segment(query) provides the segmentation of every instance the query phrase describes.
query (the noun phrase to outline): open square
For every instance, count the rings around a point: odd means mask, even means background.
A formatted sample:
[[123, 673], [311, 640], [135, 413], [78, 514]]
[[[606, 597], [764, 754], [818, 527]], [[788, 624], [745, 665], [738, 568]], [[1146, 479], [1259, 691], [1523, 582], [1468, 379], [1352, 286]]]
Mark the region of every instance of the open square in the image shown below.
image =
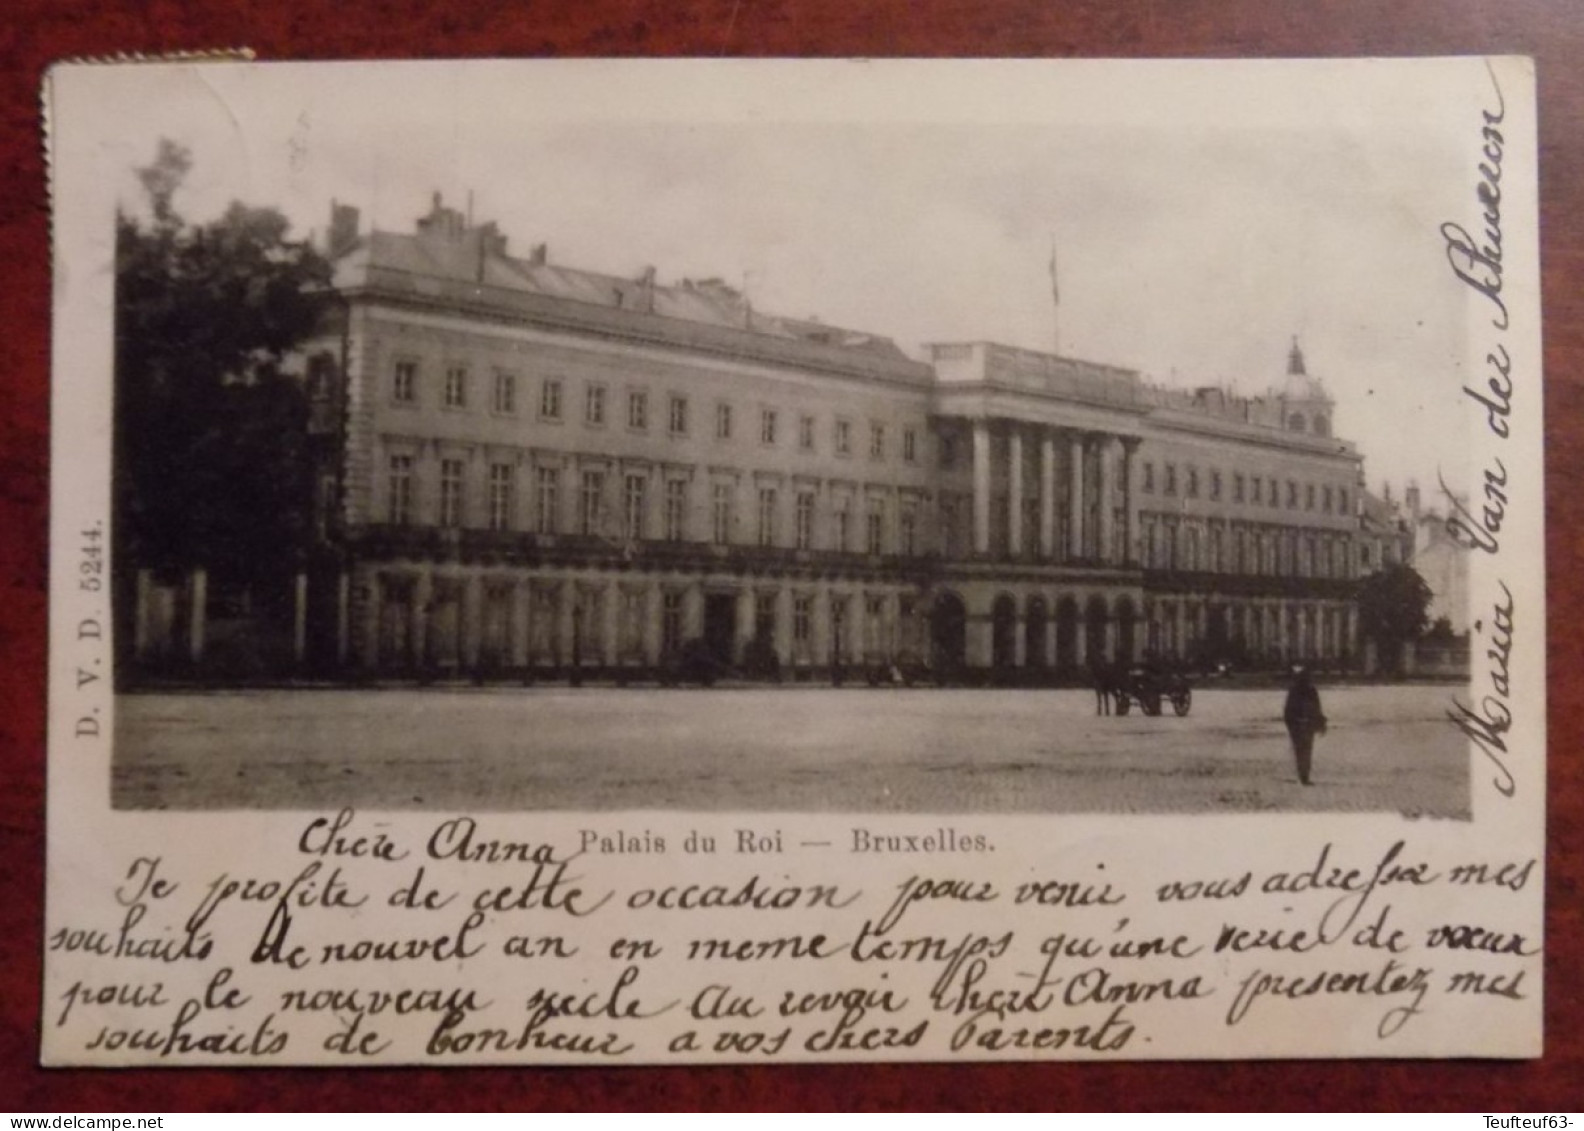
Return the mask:
[[1449, 818], [1470, 815], [1468, 743], [1445, 716], [1452, 691], [1443, 685], [1322, 687], [1331, 729], [1317, 744], [1314, 786], [1299, 786], [1283, 723], [1281, 689], [1196, 689], [1190, 717], [1098, 717], [1088, 691], [790, 687], [776, 689], [452, 688], [137, 694], [119, 698], [113, 803], [121, 809], [336, 808], [561, 811], [663, 810], [912, 813], [1223, 813], [1277, 811], [1401, 812]]

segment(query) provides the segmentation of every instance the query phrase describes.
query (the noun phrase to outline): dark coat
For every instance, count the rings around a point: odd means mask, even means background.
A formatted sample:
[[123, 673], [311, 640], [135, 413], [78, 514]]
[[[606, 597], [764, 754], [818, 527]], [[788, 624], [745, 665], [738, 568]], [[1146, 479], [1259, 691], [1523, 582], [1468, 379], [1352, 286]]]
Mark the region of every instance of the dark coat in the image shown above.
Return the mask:
[[1294, 682], [1287, 695], [1284, 711], [1284, 720], [1289, 732], [1324, 733], [1327, 725], [1317, 689], [1307, 677], [1301, 677]]

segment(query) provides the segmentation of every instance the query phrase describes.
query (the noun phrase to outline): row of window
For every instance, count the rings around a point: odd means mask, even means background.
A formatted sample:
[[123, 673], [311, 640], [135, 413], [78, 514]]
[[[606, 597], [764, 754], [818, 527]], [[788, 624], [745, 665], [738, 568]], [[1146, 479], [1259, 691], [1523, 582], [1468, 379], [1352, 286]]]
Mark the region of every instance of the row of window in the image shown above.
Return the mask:
[[[410, 407], [419, 403], [419, 370], [417, 361], [403, 359], [394, 364], [391, 402]], [[449, 409], [466, 409], [470, 403], [469, 369], [461, 364], [445, 368], [442, 389], [442, 405]], [[515, 415], [518, 410], [518, 375], [508, 370], [495, 370], [490, 411], [500, 415]], [[567, 419], [563, 379], [552, 377], [541, 380], [538, 417], [549, 422]], [[583, 422], [599, 428], [609, 422], [608, 386], [592, 382], [584, 385]], [[633, 431], [649, 431], [651, 415], [649, 391], [629, 388], [626, 401], [626, 426]], [[685, 395], [670, 393], [666, 406], [666, 431], [673, 436], [684, 436], [690, 432], [690, 401]], [[731, 440], [738, 424], [732, 402], [716, 401], [714, 416], [714, 436], [719, 440]], [[770, 447], [781, 442], [781, 414], [776, 408], [763, 407], [759, 416], [759, 440]], [[836, 455], [854, 454], [854, 422], [838, 416], [833, 423], [831, 444]], [[885, 423], [870, 421], [867, 452], [872, 460], [885, 460], [890, 439]], [[817, 423], [814, 415], [802, 414], [797, 417], [796, 432], [798, 450], [815, 452]], [[900, 427], [900, 456], [905, 463], [918, 461], [918, 430], [912, 426]]]
[[[662, 479], [658, 516], [650, 516], [652, 478], [646, 473], [625, 473], [617, 480], [619, 507], [613, 511], [606, 498], [611, 475], [601, 468], [584, 468], [576, 483], [575, 512], [569, 524], [563, 516], [563, 475], [560, 467], [537, 466], [531, 484], [534, 517], [532, 529], [541, 534], [571, 533], [631, 541], [689, 539], [689, 482], [682, 478]], [[1140, 562], [1146, 568], [1258, 574], [1333, 577], [1349, 577], [1345, 540], [1292, 533], [1233, 530], [1229, 546], [1221, 528], [1211, 527], [1206, 538], [1197, 527], [1186, 526], [1174, 537], [1170, 527], [1145, 517]], [[826, 548], [846, 552], [861, 549], [872, 556], [892, 552], [911, 556], [920, 552], [919, 508], [909, 499], [898, 508], [895, 550], [887, 540], [887, 500], [869, 496], [860, 519], [853, 500], [842, 496], [831, 507]], [[813, 490], [794, 491], [790, 539], [781, 531], [781, 488], [761, 485], [753, 497], [753, 543], [767, 547], [816, 548], [817, 496]], [[497, 531], [517, 529], [517, 469], [513, 463], [497, 462], [488, 465], [482, 518], [484, 527]], [[442, 527], [470, 526], [465, 460], [444, 457], [440, 461], [435, 521]], [[396, 526], [417, 523], [415, 460], [410, 454], [390, 456], [387, 501], [387, 520]], [[734, 483], [716, 481], [709, 486], [709, 541], [723, 546], [734, 543], [740, 493]], [[953, 500], [942, 498], [942, 526], [949, 553], [960, 514]]]
[[[607, 504], [608, 473], [602, 469], [583, 469], [577, 484], [576, 513], [570, 526], [563, 522], [562, 473], [559, 467], [537, 466], [533, 477], [534, 531], [543, 534], [569, 533], [634, 541], [650, 539], [681, 541], [688, 540], [688, 480], [680, 478], [664, 479], [658, 530], [649, 518], [651, 477], [640, 472], [620, 476], [620, 511], [613, 515]], [[497, 532], [515, 529], [516, 477], [513, 463], [490, 463], [486, 483], [484, 526]], [[407, 453], [390, 456], [386, 514], [390, 524], [402, 526], [417, 523], [415, 460]], [[440, 459], [437, 525], [454, 528], [468, 525], [465, 466], [462, 459]], [[714, 482], [710, 494], [710, 541], [722, 545], [732, 544], [737, 520], [738, 492], [734, 483]], [[787, 545], [780, 529], [780, 489], [761, 485], [755, 498], [755, 544], [768, 547]], [[810, 490], [795, 491], [790, 547], [803, 550], [815, 549], [816, 494]], [[887, 540], [887, 507], [884, 499], [871, 497], [863, 514], [862, 549], [874, 556], [890, 552]], [[842, 498], [832, 508], [829, 548], [846, 552], [856, 549], [856, 522], [849, 500]], [[920, 552], [918, 510], [912, 501], [900, 506], [895, 552], [910, 556]]]
[[[1349, 491], [1345, 488], [1286, 480], [1286, 509], [1314, 511], [1318, 508], [1323, 514], [1349, 515]], [[1240, 472], [1231, 476], [1232, 503], [1283, 507], [1281, 484], [1275, 477], [1247, 476]], [[1163, 463], [1158, 491], [1165, 496], [1176, 496], [1179, 492], [1178, 467], [1172, 463]], [[1184, 470], [1181, 492], [1185, 498], [1199, 498], [1201, 493], [1201, 476], [1198, 468], [1190, 466]], [[1142, 465], [1141, 493], [1154, 494], [1157, 489], [1156, 468], [1154, 462], [1144, 461]], [[1207, 495], [1212, 502], [1223, 499], [1223, 474], [1219, 469], [1208, 472]]]
[[1206, 538], [1196, 526], [1181, 527], [1174, 536], [1170, 526], [1146, 520], [1140, 549], [1143, 568], [1279, 576], [1342, 578], [1349, 577], [1349, 541], [1340, 537], [1304, 535], [1291, 531], [1263, 531], [1234, 528], [1229, 545], [1222, 529], [1212, 525]]

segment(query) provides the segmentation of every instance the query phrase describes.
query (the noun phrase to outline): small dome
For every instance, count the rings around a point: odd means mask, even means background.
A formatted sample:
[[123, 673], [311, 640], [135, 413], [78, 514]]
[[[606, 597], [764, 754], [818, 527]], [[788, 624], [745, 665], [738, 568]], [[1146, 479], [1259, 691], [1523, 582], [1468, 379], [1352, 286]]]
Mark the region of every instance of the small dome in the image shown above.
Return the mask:
[[1290, 402], [1313, 401], [1331, 403], [1331, 399], [1322, 384], [1318, 379], [1307, 374], [1303, 354], [1295, 336], [1289, 355], [1287, 373], [1281, 392], [1283, 400]]

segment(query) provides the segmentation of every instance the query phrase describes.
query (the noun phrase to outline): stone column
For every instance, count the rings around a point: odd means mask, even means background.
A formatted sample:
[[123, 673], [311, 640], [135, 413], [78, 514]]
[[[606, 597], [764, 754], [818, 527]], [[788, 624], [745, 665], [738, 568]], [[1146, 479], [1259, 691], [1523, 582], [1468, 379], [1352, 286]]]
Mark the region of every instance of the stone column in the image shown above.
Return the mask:
[[1110, 564], [1115, 563], [1114, 499], [1115, 455], [1116, 441], [1114, 437], [1106, 436], [1099, 439], [1096, 444], [1098, 472], [1098, 513], [1096, 558], [1103, 563]]
[[775, 598], [775, 617], [774, 640], [775, 652], [778, 662], [783, 669], [788, 668], [793, 659], [792, 590], [784, 584], [778, 591]]
[[990, 436], [987, 421], [982, 419], [973, 422], [972, 440], [973, 456], [973, 522], [974, 552], [979, 555], [989, 554], [990, 538]]
[[1086, 606], [1081, 602], [1078, 607], [1079, 611], [1074, 621], [1074, 631], [1075, 635], [1073, 652], [1075, 665], [1080, 671], [1087, 667], [1088, 661], [1087, 649], [1088, 641]]
[[644, 601], [645, 617], [645, 625], [642, 651], [645, 664], [653, 666], [659, 662], [663, 649], [663, 609], [664, 595], [662, 587], [658, 582], [651, 581], [645, 587]]
[[1139, 545], [1140, 529], [1138, 505], [1139, 487], [1139, 470], [1137, 454], [1141, 445], [1137, 438], [1128, 438], [1123, 440], [1124, 457], [1125, 461], [1123, 481], [1125, 526], [1123, 565], [1138, 566], [1140, 559]]
[[1052, 605], [1044, 627], [1044, 637], [1043, 648], [1047, 664], [1051, 667], [1055, 667], [1058, 661], [1057, 644], [1056, 619], [1054, 611], [1054, 605]]
[[293, 660], [298, 665], [302, 665], [306, 657], [308, 580], [306, 573], [299, 570], [294, 577], [293, 598]]
[[1027, 625], [1024, 607], [1020, 604], [1017, 608], [1013, 623], [1013, 666], [1020, 668], [1027, 666]]
[[1187, 600], [1179, 599], [1175, 604], [1174, 616], [1175, 616], [1173, 652], [1179, 659], [1186, 655], [1188, 642], [1187, 631]]
[[1040, 438], [1040, 484], [1039, 488], [1040, 508], [1039, 553], [1041, 558], [1048, 560], [1055, 556], [1055, 458], [1054, 439], [1048, 431], [1042, 431]]
[[656, 464], [652, 467], [646, 481], [644, 528], [643, 534], [646, 540], [664, 540], [666, 535], [665, 522], [665, 510], [666, 478], [664, 466]]
[[868, 661], [867, 634], [868, 630], [866, 605], [867, 596], [863, 589], [856, 590], [849, 600], [849, 648], [851, 657], [862, 668]]
[[700, 586], [696, 583], [688, 586], [683, 595], [683, 633], [684, 641], [701, 638], [703, 631], [703, 621], [704, 595]]
[[822, 584], [817, 587], [813, 599], [811, 638], [810, 644], [812, 661], [815, 666], [824, 666], [830, 663], [832, 656], [830, 594], [828, 587]]
[[740, 662], [743, 658], [746, 647], [754, 636], [755, 606], [754, 592], [750, 587], [745, 586], [738, 590], [736, 597], [735, 633], [733, 652], [734, 659]]
[[885, 619], [886, 629], [883, 645], [888, 661], [895, 659], [901, 651], [902, 638], [905, 634], [902, 619], [900, 592], [892, 592], [887, 595], [885, 602]]
[[556, 590], [557, 606], [557, 627], [554, 640], [554, 649], [558, 663], [570, 663], [580, 649], [576, 644], [575, 634], [580, 618], [574, 611], [579, 599], [575, 580], [568, 578], [561, 581]]
[[602, 587], [600, 591], [600, 659], [606, 665], [615, 665], [621, 660], [620, 637], [620, 621], [623, 602], [622, 590], [612, 582]]
[[685, 524], [684, 536], [687, 541], [707, 543], [712, 540], [711, 491], [709, 477], [697, 468], [690, 468], [687, 474], [687, 485], [684, 504]]
[[988, 614], [976, 614], [970, 611], [967, 615], [965, 627], [965, 659], [968, 666], [980, 669], [987, 669], [991, 667], [994, 653], [992, 620]]
[[338, 574], [337, 585], [337, 618], [336, 659], [338, 667], [343, 668], [347, 665], [350, 653], [351, 581], [349, 572], [344, 569]]
[[[381, 574], [372, 570], [365, 570], [363, 585], [367, 586], [368, 598], [362, 602], [363, 619], [360, 626], [362, 645], [360, 664], [367, 669], [378, 668], [382, 663], [389, 664], [392, 658], [380, 656], [382, 614], [387, 598], [384, 581]], [[409, 624], [411, 624], [411, 615], [409, 611]]]
[[189, 578], [188, 656], [195, 665], [202, 661], [204, 652], [207, 604], [207, 571], [201, 567], [192, 571]]
[[150, 648], [150, 632], [151, 600], [153, 589], [152, 572], [148, 569], [139, 569], [136, 574], [135, 605], [133, 627], [133, 657], [140, 661], [146, 659]]
[[531, 595], [528, 581], [518, 578], [511, 586], [510, 621], [510, 651], [511, 663], [514, 668], [527, 668], [531, 636]]
[[829, 663], [847, 666], [852, 649], [852, 596], [834, 589], [829, 592]]
[[482, 630], [483, 582], [481, 576], [475, 572], [464, 577], [462, 583], [462, 604], [460, 622], [459, 662], [464, 670], [470, 671], [478, 667]]
[[581, 467], [576, 455], [564, 456], [560, 480], [559, 498], [557, 502], [557, 533], [580, 534], [582, 529], [581, 498]]
[[1081, 433], [1073, 433], [1069, 443], [1070, 474], [1068, 484], [1069, 508], [1069, 522], [1068, 561], [1086, 557], [1084, 503], [1084, 468], [1085, 442]]
[[1008, 453], [1009, 473], [1008, 553], [1011, 558], [1020, 558], [1023, 552], [1023, 496], [1024, 492], [1023, 473], [1023, 442], [1020, 428], [1014, 423], [1009, 434], [1009, 449]]
[[425, 565], [419, 567], [412, 589], [412, 603], [410, 609], [411, 623], [409, 635], [409, 653], [413, 664], [421, 669], [428, 666], [428, 629], [433, 593], [433, 582], [431, 568]]

